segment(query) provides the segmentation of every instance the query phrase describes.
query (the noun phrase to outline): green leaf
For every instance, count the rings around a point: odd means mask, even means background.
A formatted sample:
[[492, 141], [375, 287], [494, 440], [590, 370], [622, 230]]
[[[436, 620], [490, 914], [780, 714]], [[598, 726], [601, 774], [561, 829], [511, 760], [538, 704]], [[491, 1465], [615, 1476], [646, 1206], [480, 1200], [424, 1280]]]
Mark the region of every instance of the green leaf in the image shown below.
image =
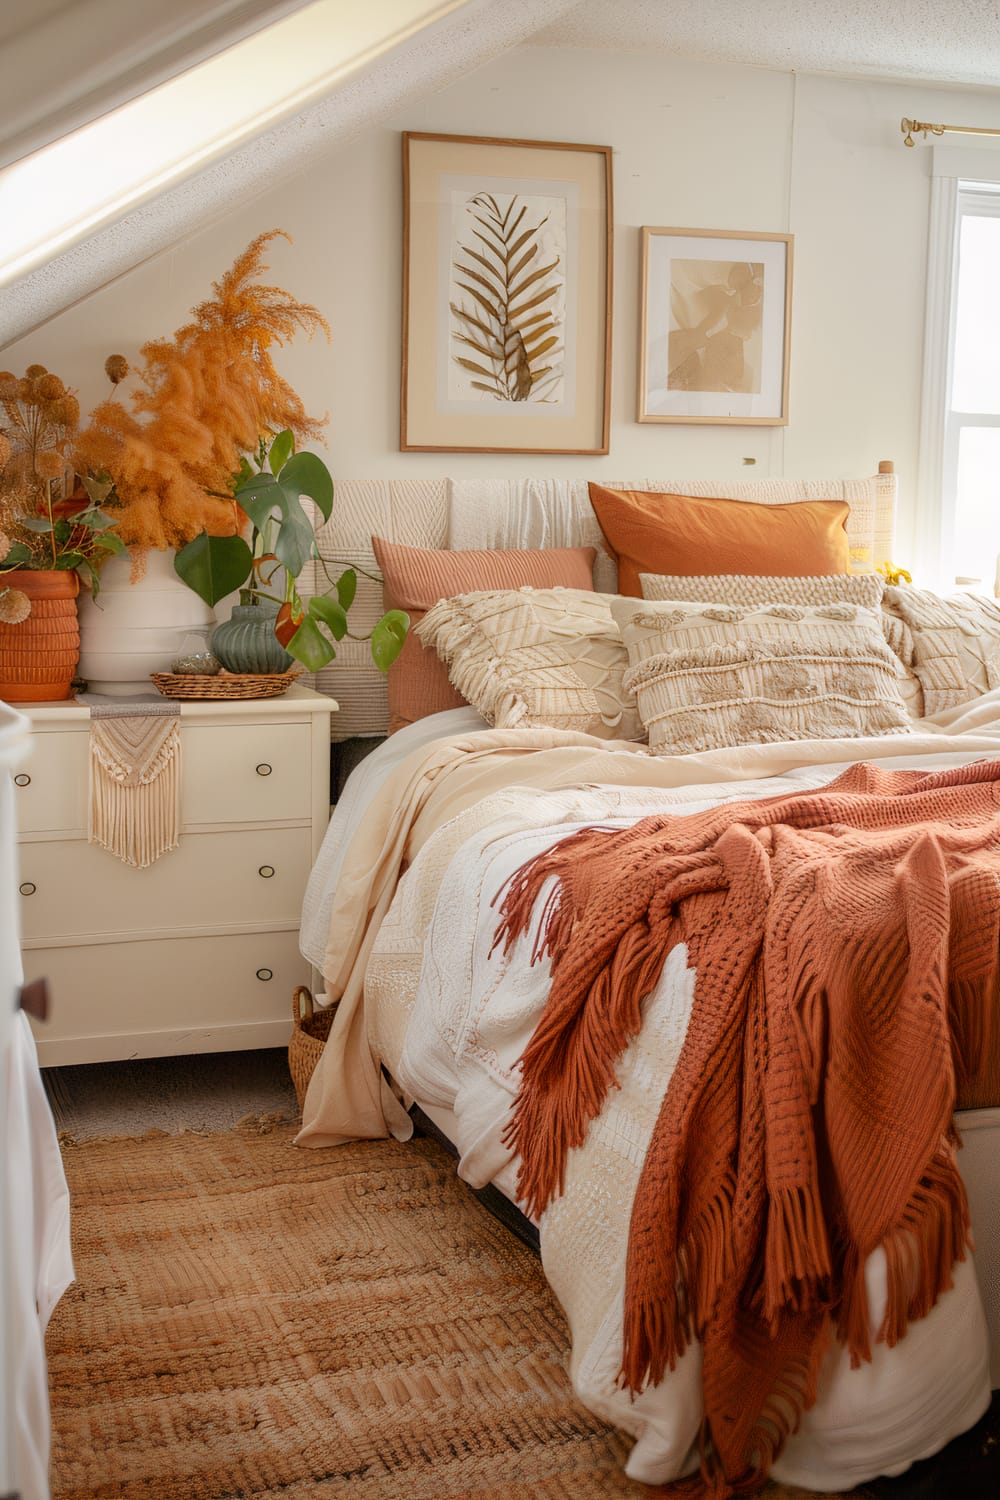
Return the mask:
[[310, 598], [307, 608], [308, 614], [326, 626], [337, 641], [341, 640], [347, 632], [347, 615], [340, 603], [326, 596], [321, 595]]
[[242, 586], [250, 576], [253, 560], [250, 548], [242, 537], [210, 537], [204, 529], [201, 533], [177, 552], [174, 561], [175, 571], [182, 580], [211, 607]]
[[278, 482], [271, 474], [248, 471], [247, 477], [241, 475], [234, 489], [234, 497], [260, 530], [273, 510], [280, 505], [280, 492]]
[[119, 519], [109, 515], [98, 507], [92, 507], [85, 511], [77, 514], [73, 519], [76, 524], [83, 524], [93, 531], [105, 531], [119, 524]]
[[371, 654], [376, 665], [383, 673], [396, 660], [404, 644], [410, 622], [409, 617], [405, 612], [398, 610], [391, 610], [383, 616], [373, 629], [371, 640]]
[[303, 452], [292, 456], [282, 468], [278, 476], [279, 482], [287, 494], [297, 497], [304, 495], [314, 502], [321, 512], [325, 521], [329, 520], [332, 511], [333, 493], [333, 483], [327, 466], [315, 453]]
[[100, 592], [100, 584], [99, 575], [89, 558], [83, 557], [75, 570], [82, 580], [90, 585], [91, 597], [96, 600]]
[[269, 466], [272, 474], [277, 476], [294, 452], [294, 436], [290, 429], [285, 429], [276, 436], [272, 441], [269, 453]]
[[49, 520], [43, 517], [25, 517], [19, 519], [18, 524], [22, 527], [34, 533], [46, 533], [53, 529]]
[[336, 584], [339, 603], [345, 611], [349, 610], [355, 598], [357, 586], [357, 575], [354, 569], [347, 568], [341, 575]]
[[289, 654], [299, 661], [311, 672], [318, 671], [336, 656], [335, 648], [323, 634], [313, 617], [307, 612], [303, 618], [302, 623], [285, 646]]
[[20, 564], [29, 562], [33, 555], [31, 549], [22, 542], [16, 541], [11, 544], [10, 549], [0, 565], [5, 569], [12, 569]]
[[127, 550], [120, 537], [111, 532], [104, 532], [94, 536], [92, 544], [95, 548], [117, 555], [124, 555]]
[[275, 555], [293, 578], [297, 578], [306, 562], [311, 556], [314, 537], [313, 528], [298, 498], [290, 495], [282, 482], [281, 487], [284, 503], [280, 521], [273, 545]]
[[52, 565], [53, 570], [77, 570], [80, 564], [86, 560], [83, 554], [75, 549], [59, 554]]
[[80, 476], [80, 480], [94, 507], [100, 506], [111, 494], [114, 488], [114, 484], [110, 479], [102, 480], [95, 479], [88, 476]]

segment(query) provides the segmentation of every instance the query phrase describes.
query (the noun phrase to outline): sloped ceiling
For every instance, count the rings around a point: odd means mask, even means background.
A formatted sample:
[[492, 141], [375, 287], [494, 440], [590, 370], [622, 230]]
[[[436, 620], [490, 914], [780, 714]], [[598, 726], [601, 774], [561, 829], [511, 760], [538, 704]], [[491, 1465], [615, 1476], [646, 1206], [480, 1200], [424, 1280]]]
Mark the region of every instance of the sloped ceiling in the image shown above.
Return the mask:
[[326, 98], [271, 129], [226, 157], [139, 207], [0, 291], [0, 348], [26, 334], [51, 317], [233, 207], [289, 173], [305, 169], [331, 149], [331, 143], [346, 140], [398, 110], [408, 100], [425, 96], [522, 42], [542, 25], [552, 23], [573, 7], [577, 0], [470, 0], [344, 82]]
[[3, 59], [2, 114], [0, 118], [0, 166], [12, 162], [175, 75], [301, 6], [303, 0], [168, 0], [44, 0], [4, 0], [0, 8], [0, 53]]
[[[0, 348], [209, 220], [220, 216], [282, 174], [303, 169], [329, 150], [332, 142], [348, 138], [505, 51], [521, 44], [665, 51], [673, 55], [796, 71], [985, 86], [1000, 86], [1000, 4], [993, 0], [838, 0], [467, 0], [466, 4], [341, 85], [326, 98], [102, 230], [0, 292]], [[9, 0], [0, 10], [0, 41], [14, 34], [14, 21], [29, 7], [36, 19], [67, 9], [67, 0]], [[215, 0], [203, 10], [240, 10], [237, 0]], [[92, 0], [74, 0], [79, 9]], [[267, 7], [247, 3], [248, 11]]]

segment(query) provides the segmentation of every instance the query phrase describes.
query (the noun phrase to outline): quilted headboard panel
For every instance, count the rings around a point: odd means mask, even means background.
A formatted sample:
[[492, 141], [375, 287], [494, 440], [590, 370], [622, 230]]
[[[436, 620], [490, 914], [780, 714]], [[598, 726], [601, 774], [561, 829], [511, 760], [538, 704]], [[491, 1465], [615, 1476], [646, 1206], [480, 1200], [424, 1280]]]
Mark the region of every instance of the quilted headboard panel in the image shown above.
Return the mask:
[[[351, 614], [351, 632], [365, 634], [382, 614], [381, 581], [370, 543], [372, 533], [405, 545], [458, 549], [559, 547], [593, 544], [599, 553], [594, 572], [595, 587], [608, 593], [616, 590], [616, 572], [589, 501], [587, 480], [437, 480], [338, 481], [331, 520], [317, 530], [318, 547], [334, 577], [344, 564], [358, 569], [358, 592]], [[600, 481], [611, 487], [711, 496], [773, 504], [822, 499], [845, 499], [850, 507], [848, 531], [853, 567], [865, 572], [891, 557], [897, 486], [895, 474], [882, 472], [860, 480], [656, 480]], [[316, 688], [337, 698], [341, 709], [332, 719], [333, 738], [384, 735], [389, 722], [385, 678], [372, 664], [367, 640], [340, 642], [336, 660], [313, 680]], [[299, 582], [304, 596], [315, 591], [319, 565], [308, 565]]]

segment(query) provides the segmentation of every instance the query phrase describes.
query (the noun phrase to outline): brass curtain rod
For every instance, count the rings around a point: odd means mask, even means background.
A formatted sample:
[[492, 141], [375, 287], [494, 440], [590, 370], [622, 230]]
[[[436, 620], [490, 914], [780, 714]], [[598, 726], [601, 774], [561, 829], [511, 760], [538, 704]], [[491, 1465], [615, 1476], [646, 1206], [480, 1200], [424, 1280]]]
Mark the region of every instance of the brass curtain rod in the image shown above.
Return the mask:
[[904, 134], [904, 146], [911, 147], [915, 146], [914, 133], [922, 133], [925, 141], [928, 133], [937, 136], [947, 133], [955, 133], [999, 137], [1000, 129], [929, 123], [903, 117], [900, 129]]

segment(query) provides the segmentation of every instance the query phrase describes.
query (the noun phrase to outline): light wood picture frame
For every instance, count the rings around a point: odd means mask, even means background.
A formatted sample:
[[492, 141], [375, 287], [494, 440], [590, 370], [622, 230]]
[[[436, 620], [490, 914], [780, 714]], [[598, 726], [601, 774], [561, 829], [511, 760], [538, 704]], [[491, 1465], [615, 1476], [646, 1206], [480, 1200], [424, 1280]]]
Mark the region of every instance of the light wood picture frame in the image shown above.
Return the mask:
[[612, 168], [610, 147], [558, 142], [407, 132], [403, 134], [404, 233], [400, 449], [404, 450], [606, 454], [609, 442], [612, 287]]
[[764, 425], [788, 424], [793, 235], [644, 226], [641, 231], [641, 287], [637, 421], [641, 422]]

